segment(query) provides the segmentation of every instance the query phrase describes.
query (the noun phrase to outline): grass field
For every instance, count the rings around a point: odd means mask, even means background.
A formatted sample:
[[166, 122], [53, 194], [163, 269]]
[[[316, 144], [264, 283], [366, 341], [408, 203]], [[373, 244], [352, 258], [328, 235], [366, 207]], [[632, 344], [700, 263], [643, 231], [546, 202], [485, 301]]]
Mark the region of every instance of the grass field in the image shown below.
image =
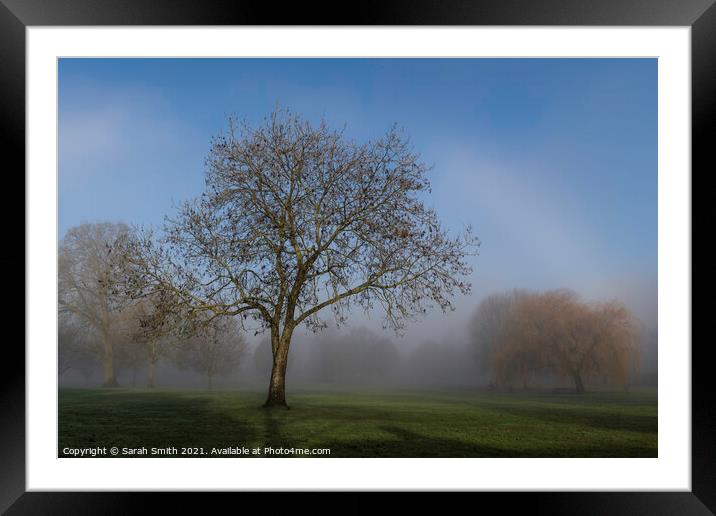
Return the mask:
[[238, 447], [259, 448], [330, 448], [330, 457], [657, 457], [657, 397], [655, 392], [588, 393], [583, 395], [542, 393], [513, 394], [488, 392], [425, 392], [391, 391], [331, 392], [296, 390], [288, 392], [291, 410], [261, 408], [264, 392], [153, 390], [64, 390], [59, 391], [59, 455], [64, 457], [63, 448], [117, 447], [123, 449], [176, 447], [178, 457], [183, 447], [203, 448], [203, 457], [212, 456], [212, 448]]

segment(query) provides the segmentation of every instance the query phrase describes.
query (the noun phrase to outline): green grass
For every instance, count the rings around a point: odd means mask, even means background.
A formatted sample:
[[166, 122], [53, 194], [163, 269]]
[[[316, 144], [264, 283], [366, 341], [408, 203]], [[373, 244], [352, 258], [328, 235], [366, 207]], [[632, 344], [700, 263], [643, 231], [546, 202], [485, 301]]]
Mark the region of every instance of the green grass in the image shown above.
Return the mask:
[[59, 451], [66, 447], [80, 448], [103, 447], [201, 447], [208, 455], [213, 447], [331, 448], [330, 457], [657, 457], [657, 397], [655, 392], [588, 393], [583, 395], [540, 393], [516, 394], [460, 391], [430, 392], [388, 391], [333, 392], [292, 390], [289, 394], [290, 409], [262, 409], [263, 392], [228, 391], [130, 390], [67, 390], [59, 392]]

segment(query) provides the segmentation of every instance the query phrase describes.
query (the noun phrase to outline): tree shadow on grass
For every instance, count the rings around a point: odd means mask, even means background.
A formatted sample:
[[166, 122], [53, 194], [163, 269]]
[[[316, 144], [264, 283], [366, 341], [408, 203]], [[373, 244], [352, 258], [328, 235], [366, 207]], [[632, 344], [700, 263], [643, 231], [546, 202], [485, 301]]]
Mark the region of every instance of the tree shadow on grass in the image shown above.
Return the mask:
[[161, 456], [187, 457], [180, 453], [182, 448], [204, 448], [205, 457], [211, 457], [211, 447], [217, 448], [242, 446], [256, 439], [256, 427], [234, 416], [231, 411], [219, 411], [211, 406], [212, 397], [197, 394], [168, 396], [158, 393], [114, 393], [106, 396], [82, 397], [67, 401], [60, 399], [58, 456], [63, 457], [71, 456], [62, 452], [64, 447], [81, 448], [88, 447], [149, 448], [161, 448], [176, 447], [178, 453]]
[[[496, 413], [519, 417], [519, 425], [526, 428], [513, 437], [496, 427], [481, 443], [479, 436], [467, 434], [464, 438], [440, 435], [440, 430], [432, 426], [432, 433], [420, 434], [409, 427], [422, 423], [414, 421], [406, 426], [406, 414], [383, 408], [349, 407], [323, 404], [319, 407], [297, 406], [291, 411], [273, 410], [265, 415], [266, 440], [273, 446], [304, 447], [309, 440], [312, 446], [331, 448], [331, 457], [656, 457], [656, 447], [642, 440], [617, 442], [594, 435], [586, 443], [583, 436], [572, 433], [552, 433], [553, 437], [536, 435], [529, 428], [530, 422], [543, 421], [554, 423], [556, 428], [561, 424], [600, 429], [650, 431], [652, 424], [656, 433], [655, 418], [647, 416], [627, 416], [622, 418], [620, 414], [601, 414], [581, 409], [507, 406], [495, 404], [488, 409]], [[321, 426], [294, 440], [296, 428], [311, 420], [320, 420]], [[561, 435], [558, 440], [553, 435]]]
[[515, 449], [508, 447], [503, 448], [450, 438], [428, 436], [396, 426], [382, 426], [381, 429], [393, 435], [395, 439], [345, 440], [328, 442], [325, 446], [331, 449], [330, 457], [417, 458], [535, 458], [568, 457], [578, 458], [585, 457], [656, 457], [656, 450], [639, 446], [619, 445], [605, 448], [603, 444], [591, 446], [587, 445], [577, 446], [567, 443], [565, 447], [556, 442], [552, 448]]
[[380, 447], [382, 452], [387, 452], [387, 456], [404, 457], [505, 457], [510, 455], [509, 450], [462, 440], [454, 438], [426, 436], [402, 427], [394, 426], [382, 426], [381, 429], [392, 434], [396, 439], [382, 443]]
[[[265, 448], [290, 448], [296, 445], [294, 441], [284, 436], [282, 430], [285, 424], [285, 420], [287, 409], [279, 407], [273, 408], [266, 408], [262, 407], [263, 417], [263, 428], [264, 432], [263, 439], [262, 456]], [[269, 454], [268, 456], [273, 456]]]

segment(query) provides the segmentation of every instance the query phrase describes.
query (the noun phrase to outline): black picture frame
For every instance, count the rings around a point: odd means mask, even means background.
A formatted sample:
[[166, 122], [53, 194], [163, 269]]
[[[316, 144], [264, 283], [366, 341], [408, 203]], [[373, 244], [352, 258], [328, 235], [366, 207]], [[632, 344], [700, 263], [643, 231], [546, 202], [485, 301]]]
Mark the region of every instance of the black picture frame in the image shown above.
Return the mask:
[[[27, 26], [70, 25], [463, 25], [690, 26], [692, 40], [692, 185], [695, 170], [704, 175], [715, 168], [708, 134], [714, 134], [716, 116], [716, 0], [457, 0], [438, 2], [427, 0], [364, 1], [339, 11], [336, 4], [294, 2], [278, 7], [274, 3], [257, 1], [185, 0], [0, 0], [0, 122], [4, 135], [0, 142], [5, 180], [15, 179], [17, 188], [8, 188], [8, 197], [20, 198], [19, 192], [24, 192], [25, 142], [25, 30]], [[467, 503], [498, 502], [501, 511], [523, 508], [537, 514], [711, 514], [716, 511], [716, 412], [710, 392], [710, 364], [706, 357], [708, 342], [692, 345], [692, 492], [667, 492], [473, 493], [460, 495], [480, 498]], [[25, 353], [17, 338], [6, 338], [0, 380], [0, 510], [12, 514], [131, 514], [150, 509], [150, 502], [160, 501], [163, 514], [178, 508], [184, 513], [197, 507], [207, 510], [206, 494], [150, 493], [25, 493]], [[2, 202], [10, 242], [23, 242], [22, 253], [18, 243], [0, 254], [4, 270], [25, 271], [25, 226], [20, 227], [17, 203]], [[272, 494], [272, 512], [289, 506], [285, 497]], [[229, 497], [255, 498], [261, 494], [214, 493], [230, 504]], [[18, 293], [25, 285], [18, 273], [8, 275]], [[353, 506], [370, 505], [378, 494], [369, 494]], [[423, 494], [415, 495], [423, 509], [430, 506]], [[11, 306], [19, 306], [16, 295]]]

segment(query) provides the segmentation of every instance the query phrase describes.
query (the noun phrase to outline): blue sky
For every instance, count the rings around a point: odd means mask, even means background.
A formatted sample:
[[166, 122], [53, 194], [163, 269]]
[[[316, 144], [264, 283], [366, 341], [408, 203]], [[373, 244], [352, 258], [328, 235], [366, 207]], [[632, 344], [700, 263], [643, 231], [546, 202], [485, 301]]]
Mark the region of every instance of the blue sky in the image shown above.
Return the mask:
[[425, 162], [432, 165], [433, 192], [429, 200], [449, 229], [472, 224], [483, 243], [473, 276], [474, 296], [457, 301], [458, 311], [446, 320], [456, 322], [465, 317], [485, 294], [507, 288], [572, 288], [588, 299], [621, 298], [646, 322], [656, 321], [657, 237], [657, 61], [653, 59], [61, 59], [59, 66], [59, 236], [72, 226], [86, 221], [119, 221], [159, 225], [175, 203], [199, 195], [203, 186], [203, 163], [211, 137], [223, 129], [230, 113], [257, 124], [277, 103], [316, 121], [323, 117], [359, 140], [383, 134], [394, 122], [404, 129]]

